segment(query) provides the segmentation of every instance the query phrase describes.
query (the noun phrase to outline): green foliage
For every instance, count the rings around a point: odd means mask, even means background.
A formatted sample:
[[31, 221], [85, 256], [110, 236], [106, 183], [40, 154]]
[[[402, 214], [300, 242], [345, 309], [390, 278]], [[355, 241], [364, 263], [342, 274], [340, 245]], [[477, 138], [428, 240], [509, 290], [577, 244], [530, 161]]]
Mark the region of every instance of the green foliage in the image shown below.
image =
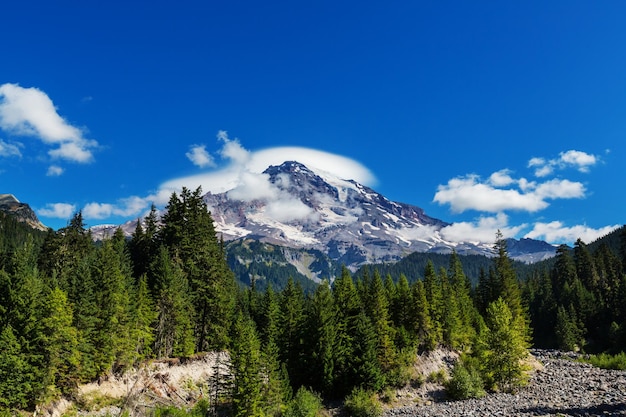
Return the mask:
[[320, 416], [323, 408], [321, 397], [317, 394], [303, 387], [301, 387], [297, 392], [295, 396], [288, 405], [283, 416], [286, 417], [315, 417]]
[[347, 396], [344, 402], [344, 408], [348, 416], [353, 417], [378, 417], [382, 415], [382, 406], [375, 393], [371, 391], [365, 390], [359, 387], [358, 387], [353, 390], [349, 396]]
[[605, 369], [622, 370], [626, 370], [626, 352], [621, 352], [614, 355], [603, 353], [595, 355], [584, 356], [578, 360], [584, 362], [589, 363], [597, 367]]
[[524, 362], [528, 355], [528, 343], [525, 336], [525, 330], [523, 321], [514, 318], [507, 304], [503, 299], [499, 298], [488, 306], [487, 310], [486, 325], [479, 336], [479, 341], [476, 347], [476, 352], [482, 366], [481, 373], [486, 384], [490, 389], [508, 392], [514, 391], [519, 387], [525, 385], [527, 381]]
[[156, 407], [152, 413], [152, 417], [208, 417], [212, 415], [209, 403], [205, 399], [201, 399], [190, 409], [179, 408], [172, 406], [160, 406]]
[[6, 326], [0, 334], [0, 410], [25, 409], [32, 406], [34, 397], [38, 394], [38, 377], [35, 368], [28, 361], [24, 353], [23, 347], [19, 342], [11, 326]]
[[476, 368], [470, 364], [459, 361], [453, 368], [450, 379], [446, 383], [446, 390], [449, 397], [454, 400], [463, 400], [471, 398], [480, 398], [486, 395], [480, 374]]
[[235, 324], [233, 346], [231, 350], [231, 364], [233, 377], [234, 379], [232, 401], [233, 409], [233, 416], [237, 417], [256, 416], [262, 415], [261, 399], [262, 389], [261, 360], [260, 343], [253, 323], [251, 319], [240, 314]]

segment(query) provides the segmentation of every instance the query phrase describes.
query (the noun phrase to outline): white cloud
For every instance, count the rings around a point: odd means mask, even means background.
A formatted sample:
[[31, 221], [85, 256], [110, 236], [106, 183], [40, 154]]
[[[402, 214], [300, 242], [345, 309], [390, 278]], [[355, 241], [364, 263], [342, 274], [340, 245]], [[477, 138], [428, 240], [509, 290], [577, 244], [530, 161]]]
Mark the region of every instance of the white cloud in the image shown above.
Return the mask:
[[261, 199], [271, 199], [279, 197], [279, 189], [269, 182], [269, 175], [263, 174], [253, 173], [245, 171], [240, 173], [239, 178], [239, 184], [231, 190], [227, 192], [228, 197], [233, 200], [250, 201]]
[[607, 226], [597, 229], [592, 228], [585, 225], [565, 226], [561, 221], [553, 221], [548, 223], [539, 222], [534, 225], [533, 230], [527, 233], [524, 237], [534, 239], [542, 239], [550, 243], [557, 244], [566, 243], [570, 244], [579, 238], [586, 243], [590, 243], [603, 236], [622, 226], [618, 225]]
[[8, 143], [2, 140], [0, 140], [0, 157], [21, 157], [22, 155], [19, 146], [14, 144]]
[[502, 170], [491, 174], [488, 180], [484, 181], [477, 175], [470, 175], [450, 179], [446, 185], [439, 185], [433, 200], [440, 204], [449, 204], [452, 211], [456, 213], [472, 210], [495, 213], [509, 210], [535, 212], [548, 208], [549, 204], [546, 200], [579, 198], [585, 197], [586, 189], [582, 183], [565, 180], [554, 179], [541, 183], [531, 182], [523, 178], [515, 179], [510, 176], [508, 170]]
[[138, 215], [148, 207], [149, 203], [147, 199], [135, 196], [119, 200], [117, 204], [101, 203], [93, 202], [86, 204], [82, 210], [83, 218], [90, 219], [104, 219], [113, 216], [129, 217]]
[[72, 204], [64, 203], [49, 203], [51, 204], [46, 204], [45, 208], [37, 210], [38, 215], [44, 217], [55, 218], [68, 219], [73, 216], [76, 211], [76, 206]]
[[541, 195], [532, 192], [526, 193], [516, 189], [506, 189], [496, 188], [488, 182], [481, 182], [479, 177], [475, 175], [453, 178], [445, 185], [439, 185], [433, 201], [442, 204], [449, 204], [453, 212], [460, 213], [469, 210], [473, 210], [496, 213], [508, 210], [535, 212], [546, 208], [548, 204]]
[[481, 217], [472, 222], [462, 222], [454, 223], [441, 229], [441, 236], [446, 240], [454, 242], [466, 242], [493, 243], [495, 240], [496, 232], [499, 230], [505, 238], [514, 237], [527, 226], [525, 224], [514, 226], [510, 226], [508, 216], [503, 213], [499, 213], [495, 216], [485, 217]]
[[252, 182], [252, 177], [261, 175], [263, 171], [271, 165], [279, 165], [286, 161], [297, 161], [316, 171], [330, 173], [342, 179], [352, 179], [365, 185], [371, 185], [375, 184], [375, 178], [371, 171], [357, 161], [345, 157], [314, 149], [299, 147], [278, 147], [255, 151], [248, 151], [240, 143], [238, 139], [230, 139], [225, 131], [220, 131], [217, 138], [224, 143], [219, 155], [227, 162], [225, 167], [201, 174], [173, 179], [163, 183], [160, 187], [159, 193], [171, 195], [172, 192], [178, 192], [184, 187], [195, 189], [201, 185], [203, 192], [221, 193], [229, 191], [239, 187], [245, 187]]
[[55, 165], [52, 165], [48, 168], [46, 176], [59, 176], [63, 174], [64, 170], [63, 168]]
[[581, 198], [585, 196], [586, 189], [582, 183], [565, 180], [554, 179], [537, 185], [534, 191], [535, 194], [543, 199], [562, 199]]
[[514, 181], [510, 175], [511, 171], [507, 169], [503, 169], [492, 174], [489, 179], [489, 183], [496, 187], [502, 187], [507, 186], [513, 183]]
[[551, 159], [547, 159], [539, 157], [534, 157], [529, 160], [528, 167], [535, 168], [535, 176], [540, 177], [544, 177], [552, 174], [557, 169], [564, 169], [570, 167], [584, 173], [589, 172], [590, 167], [598, 163], [600, 159], [598, 156], [575, 150], [569, 150], [560, 153], [558, 158]]
[[15, 135], [34, 136], [38, 138], [45, 144], [55, 146], [49, 153], [51, 157], [64, 159], [70, 161], [84, 163], [92, 161], [93, 157], [91, 149], [98, 145], [96, 141], [85, 138], [82, 130], [70, 124], [62, 117], [58, 113], [51, 99], [42, 91], [36, 88], [24, 88], [16, 84], [7, 83], [0, 86], [0, 128]]
[[595, 165], [598, 161], [598, 157], [581, 151], [569, 150], [569, 151], [560, 153], [560, 160], [566, 165], [572, 166], [582, 172], [589, 172], [589, 167]]
[[212, 167], [216, 166], [214, 159], [206, 149], [206, 145], [192, 145], [190, 149], [185, 155], [193, 164], [201, 168]]
[[307, 206], [299, 200], [290, 197], [286, 197], [278, 200], [269, 201], [265, 209], [265, 213], [272, 219], [281, 222], [287, 222], [295, 220], [308, 219], [316, 213], [311, 208]]

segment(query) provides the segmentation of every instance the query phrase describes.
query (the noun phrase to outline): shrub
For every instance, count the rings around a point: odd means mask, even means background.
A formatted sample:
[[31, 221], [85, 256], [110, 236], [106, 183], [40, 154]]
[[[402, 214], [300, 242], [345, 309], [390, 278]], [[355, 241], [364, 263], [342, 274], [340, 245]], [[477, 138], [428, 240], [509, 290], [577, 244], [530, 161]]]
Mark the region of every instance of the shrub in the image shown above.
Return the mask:
[[470, 398], [479, 398], [485, 396], [485, 391], [483, 387], [483, 382], [477, 370], [473, 367], [465, 364], [459, 361], [452, 370], [451, 378], [446, 383], [447, 394], [451, 399], [458, 400], [462, 400]]
[[344, 407], [348, 415], [352, 417], [377, 417], [382, 415], [382, 406], [374, 393], [357, 387], [352, 392], [345, 400]]
[[599, 368], [621, 370], [626, 370], [626, 352], [621, 352], [621, 353], [614, 355], [604, 353], [596, 355], [592, 355], [587, 358], [583, 358], [582, 361], [587, 362]]
[[297, 392], [294, 398], [290, 401], [284, 414], [285, 417], [316, 417], [322, 412], [322, 402], [320, 396], [303, 387], [301, 387]]

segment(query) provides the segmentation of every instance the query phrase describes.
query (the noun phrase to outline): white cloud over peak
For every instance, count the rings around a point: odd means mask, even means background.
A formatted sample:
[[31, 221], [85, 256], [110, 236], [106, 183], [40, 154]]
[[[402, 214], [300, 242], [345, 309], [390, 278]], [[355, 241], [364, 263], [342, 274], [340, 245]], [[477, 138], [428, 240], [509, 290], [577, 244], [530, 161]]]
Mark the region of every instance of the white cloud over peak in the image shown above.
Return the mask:
[[192, 145], [190, 149], [185, 155], [193, 164], [201, 168], [211, 167], [215, 167], [215, 162], [213, 158], [207, 150], [205, 145]]
[[533, 229], [524, 236], [525, 238], [538, 239], [542, 239], [553, 244], [566, 243], [570, 244], [579, 238], [586, 243], [590, 243], [622, 226], [620, 225], [614, 225], [602, 227], [597, 229], [589, 227], [585, 225], [565, 226], [561, 221], [553, 221], [548, 223], [540, 222], [535, 223]]
[[196, 175], [178, 178], [167, 181], [160, 186], [160, 191], [165, 191], [169, 194], [180, 191], [184, 187], [194, 189], [201, 185], [203, 192], [221, 193], [233, 190], [236, 193], [246, 189], [253, 193], [252, 187], [259, 186], [259, 181], [263, 181], [262, 172], [271, 165], [279, 165], [286, 161], [297, 161], [316, 171], [327, 172], [343, 179], [352, 179], [365, 185], [371, 185], [375, 184], [375, 178], [369, 169], [353, 159], [322, 151], [301, 147], [278, 147], [255, 151], [249, 151], [242, 146], [238, 139], [230, 139], [225, 131], [220, 131], [217, 136], [223, 144], [219, 154], [226, 163], [224, 167]]
[[76, 206], [72, 204], [64, 203], [49, 203], [51, 204], [46, 204], [45, 208], [37, 209], [37, 214], [43, 217], [56, 218], [65, 219], [69, 219], [76, 211]]
[[98, 146], [96, 141], [85, 138], [82, 130], [72, 125], [59, 115], [52, 101], [45, 92], [33, 87], [29, 88], [24, 88], [16, 84], [7, 83], [0, 86], [0, 129], [15, 135], [36, 137], [46, 144], [55, 147], [48, 152], [51, 157], [74, 162], [84, 163], [91, 162], [93, 158], [92, 149]]
[[[255, 151], [246, 150], [237, 139], [230, 139], [226, 131], [219, 131], [216, 138], [223, 146], [213, 155], [219, 155], [222, 167], [217, 167], [217, 161], [213, 160], [207, 171], [199, 174], [172, 179], [161, 184], [155, 192], [145, 197], [132, 197], [113, 203], [104, 203], [92, 202], [84, 206], [82, 213], [86, 219], [104, 219], [114, 216], [130, 217], [138, 215], [152, 203], [158, 206], [166, 206], [173, 192], [180, 193], [183, 187], [193, 190], [201, 186], [203, 192], [220, 193], [228, 192], [228, 198], [246, 201], [258, 199], [267, 201], [265, 211], [277, 221], [281, 221], [310, 218], [313, 213], [310, 208], [270, 183], [269, 178], [263, 171], [271, 165], [279, 165], [286, 161], [297, 161], [322, 175], [328, 173], [344, 179], [352, 179], [366, 185], [374, 185], [375, 178], [371, 171], [355, 160], [327, 152], [301, 147], [278, 147]], [[210, 156], [209, 152], [202, 146], [194, 145], [186, 155], [191, 160], [204, 152]]]
[[544, 177], [552, 174], [557, 169], [564, 169], [570, 167], [584, 173], [589, 172], [591, 166], [595, 165], [601, 160], [598, 156], [586, 153], [586, 152], [575, 150], [569, 150], [560, 153], [558, 158], [551, 159], [547, 159], [540, 157], [534, 157], [530, 159], [527, 166], [535, 169], [535, 176], [540, 177]]

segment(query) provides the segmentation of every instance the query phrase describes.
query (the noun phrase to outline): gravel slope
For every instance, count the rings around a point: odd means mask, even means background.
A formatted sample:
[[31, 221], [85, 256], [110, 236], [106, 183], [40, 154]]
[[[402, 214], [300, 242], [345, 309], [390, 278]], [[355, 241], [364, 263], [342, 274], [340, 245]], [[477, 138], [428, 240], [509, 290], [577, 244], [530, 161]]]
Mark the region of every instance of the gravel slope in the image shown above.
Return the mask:
[[425, 405], [413, 405], [387, 410], [384, 417], [423, 416], [573, 416], [626, 416], [626, 371], [603, 370], [590, 365], [574, 361], [575, 354], [537, 350], [532, 353], [545, 367], [535, 372], [528, 386], [522, 389], [517, 394], [492, 394], [482, 399], [452, 402], [436, 402]]

